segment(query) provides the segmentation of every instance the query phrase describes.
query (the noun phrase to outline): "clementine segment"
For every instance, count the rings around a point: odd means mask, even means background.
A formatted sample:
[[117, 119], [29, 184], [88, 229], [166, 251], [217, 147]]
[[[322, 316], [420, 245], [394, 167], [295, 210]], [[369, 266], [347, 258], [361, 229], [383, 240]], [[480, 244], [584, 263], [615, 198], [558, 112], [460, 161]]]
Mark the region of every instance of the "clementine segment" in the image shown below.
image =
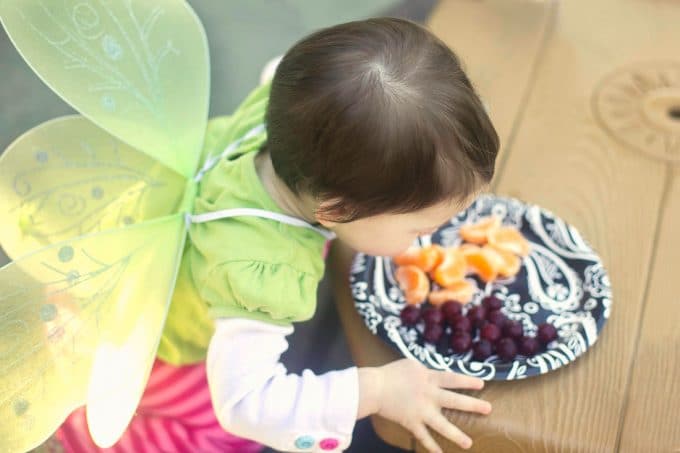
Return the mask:
[[493, 216], [489, 216], [473, 224], [467, 224], [460, 227], [459, 234], [466, 242], [481, 245], [485, 244], [490, 233], [498, 229], [501, 224], [500, 218]]
[[473, 270], [483, 281], [488, 282], [497, 278], [498, 274], [498, 261], [497, 256], [493, 254], [486, 249], [482, 248], [475, 252], [470, 252], [465, 255], [467, 263]]
[[432, 245], [421, 248], [417, 247], [411, 247], [401, 254], [394, 257], [393, 260], [398, 266], [411, 265], [416, 266], [425, 272], [429, 272], [437, 266], [441, 262], [443, 250], [439, 245]]
[[529, 243], [517, 229], [513, 227], [503, 227], [490, 232], [488, 238], [489, 244], [493, 245], [495, 248], [503, 250], [522, 256], [527, 256], [529, 253]]
[[496, 249], [492, 247], [487, 244], [481, 247], [481, 252], [490, 263], [492, 267], [500, 273], [500, 269], [504, 266], [505, 262], [504, 256], [502, 256], [500, 252]]
[[488, 245], [484, 247], [490, 249], [501, 258], [501, 263], [499, 267], [499, 274], [504, 277], [511, 277], [515, 275], [519, 272], [521, 265], [521, 259], [515, 254], [506, 250], [501, 249], [497, 248], [493, 245]]
[[472, 274], [476, 273], [476, 269], [469, 264], [467, 259], [468, 255], [481, 253], [481, 247], [475, 244], [463, 243], [458, 248], [461, 253], [464, 257], [466, 261], [466, 274]]
[[418, 304], [424, 301], [427, 297], [430, 287], [429, 280], [424, 271], [418, 267], [413, 265], [407, 265], [405, 266], [401, 266], [396, 270], [395, 277], [404, 294], [406, 302], [410, 304]]
[[429, 270], [425, 270], [426, 272], [430, 272], [437, 268], [440, 265], [444, 258], [445, 253], [445, 249], [441, 246], [437, 244], [433, 244], [424, 248], [429, 249], [429, 252], [432, 256], [433, 262], [433, 266]]
[[454, 282], [450, 287], [439, 290], [430, 292], [428, 299], [432, 305], [440, 305], [448, 301], [456, 301], [465, 304], [471, 301], [477, 289], [476, 285], [469, 280], [465, 279]]
[[464, 255], [456, 248], [449, 248], [444, 250], [443, 258], [441, 262], [434, 270], [432, 276], [436, 283], [443, 287], [449, 287], [458, 281], [462, 280], [465, 276], [467, 264]]
[[393, 261], [399, 266], [416, 265], [420, 258], [420, 247], [412, 246], [402, 253], [393, 257]]
[[466, 243], [462, 243], [458, 248], [460, 252], [464, 255], [466, 255], [469, 253], [473, 253], [479, 250], [479, 246], [474, 244]]

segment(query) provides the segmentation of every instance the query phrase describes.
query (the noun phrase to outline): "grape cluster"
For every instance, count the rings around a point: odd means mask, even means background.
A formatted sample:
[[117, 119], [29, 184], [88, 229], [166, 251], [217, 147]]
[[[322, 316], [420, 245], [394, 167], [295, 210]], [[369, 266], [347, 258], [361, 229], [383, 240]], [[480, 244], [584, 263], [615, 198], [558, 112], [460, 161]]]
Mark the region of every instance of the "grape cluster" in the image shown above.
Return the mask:
[[483, 361], [495, 353], [502, 361], [511, 361], [519, 354], [529, 357], [543, 350], [553, 341], [557, 339], [557, 332], [553, 324], [545, 323], [539, 325], [535, 337], [525, 334], [522, 324], [517, 321], [509, 319], [501, 310], [503, 302], [495, 296], [484, 297], [481, 305], [466, 306], [456, 301], [448, 301], [438, 306], [427, 305], [405, 305], [400, 315], [403, 326], [413, 326], [424, 322], [423, 338], [425, 342], [435, 345], [440, 352], [446, 354], [454, 353], [463, 354], [471, 350], [474, 360]]

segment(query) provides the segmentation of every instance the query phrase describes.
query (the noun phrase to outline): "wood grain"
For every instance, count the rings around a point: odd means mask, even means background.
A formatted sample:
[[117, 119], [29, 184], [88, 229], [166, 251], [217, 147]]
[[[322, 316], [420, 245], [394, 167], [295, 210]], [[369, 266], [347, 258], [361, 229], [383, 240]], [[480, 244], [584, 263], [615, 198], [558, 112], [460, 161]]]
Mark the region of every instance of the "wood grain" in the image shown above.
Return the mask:
[[619, 451], [634, 453], [644, 451], [680, 451], [680, 423], [677, 418], [680, 411], [680, 301], [677, 287], [680, 258], [680, 240], [678, 236], [680, 229], [680, 166], [668, 167], [669, 189], [661, 216], [661, 222], [654, 261], [651, 267], [651, 278], [643, 316], [643, 324], [636, 356], [632, 366], [633, 370], [630, 386], [630, 393], [624, 420]]
[[529, 81], [556, 8], [556, 4], [526, 0], [488, 0], [484, 1], [470, 0], [455, 1], [445, 0], [439, 3], [427, 24], [428, 28], [447, 44], [459, 57], [467, 74], [486, 106], [501, 140], [501, 153], [510, 139], [517, 122], [522, 104], [530, 88]]
[[[577, 362], [558, 372], [521, 382], [491, 383], [481, 395], [494, 403], [494, 414], [485, 418], [451, 413], [451, 419], [475, 438], [474, 451], [615, 451], [629, 380], [629, 375], [642, 308], [664, 183], [665, 164], [623, 146], [596, 123], [592, 111], [593, 94], [600, 81], [615, 69], [638, 62], [642, 54], [650, 61], [673, 60], [679, 37], [680, 9], [677, 4], [650, 8], [648, 1], [602, 0], [598, 2], [571, 1], [561, 3], [554, 30], [539, 66], [523, 119], [495, 187], [498, 194], [508, 194], [547, 207], [577, 227], [601, 255], [609, 271], [615, 294], [612, 315], [598, 344]], [[451, 444], [446, 451], [458, 451]]]

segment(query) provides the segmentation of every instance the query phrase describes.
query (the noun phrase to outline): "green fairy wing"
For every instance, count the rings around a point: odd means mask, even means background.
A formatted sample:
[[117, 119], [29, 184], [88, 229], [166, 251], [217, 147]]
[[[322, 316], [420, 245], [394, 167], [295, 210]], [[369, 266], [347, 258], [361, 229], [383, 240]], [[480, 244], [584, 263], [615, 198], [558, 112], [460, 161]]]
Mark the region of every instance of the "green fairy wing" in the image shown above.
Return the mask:
[[55, 1], [51, 0], [0, 0], [0, 19], [14, 44], [28, 63], [47, 85], [87, 118], [122, 141], [151, 156], [187, 178], [194, 175], [202, 144], [208, 112], [209, 78], [209, 62], [207, 41], [201, 23], [184, 0]]
[[88, 429], [99, 446], [111, 446], [124, 431], [140, 399], [158, 347], [186, 236], [183, 211], [193, 199], [191, 178], [196, 170], [207, 121], [209, 80], [207, 42], [200, 22], [183, 0], [56, 1], [50, 0], [0, 0], [0, 20], [21, 54], [47, 85], [85, 116], [64, 117], [43, 124], [20, 137], [0, 159], [0, 237], [3, 247], [15, 261], [0, 269], [0, 435], [2, 451], [25, 451], [43, 442], [76, 406], [87, 404]]
[[39, 248], [81, 235], [137, 223], [178, 212], [187, 182], [184, 178], [145, 154], [139, 152], [112, 136], [81, 116], [68, 116], [49, 121], [29, 131], [15, 141], [0, 157], [0, 233], [0, 242], [9, 256], [15, 259]]
[[96, 443], [103, 447], [112, 445], [126, 428], [140, 399], [154, 359], [180, 260], [186, 229], [183, 215], [178, 214], [139, 224], [80, 237], [49, 246], [0, 268], [0, 435], [2, 451], [25, 451], [38, 445], [51, 435], [74, 408], [86, 403], [89, 429]]

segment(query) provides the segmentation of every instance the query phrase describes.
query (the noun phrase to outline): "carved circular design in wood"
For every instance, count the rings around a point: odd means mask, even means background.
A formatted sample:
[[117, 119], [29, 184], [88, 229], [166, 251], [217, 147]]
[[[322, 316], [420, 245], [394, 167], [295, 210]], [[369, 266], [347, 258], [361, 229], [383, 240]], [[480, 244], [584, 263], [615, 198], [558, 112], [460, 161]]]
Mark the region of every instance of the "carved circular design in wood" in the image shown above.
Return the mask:
[[595, 88], [592, 99], [593, 112], [597, 121], [610, 137], [627, 148], [639, 151], [665, 161], [680, 163], [680, 62], [658, 62], [640, 63], [617, 69], [602, 79]]

